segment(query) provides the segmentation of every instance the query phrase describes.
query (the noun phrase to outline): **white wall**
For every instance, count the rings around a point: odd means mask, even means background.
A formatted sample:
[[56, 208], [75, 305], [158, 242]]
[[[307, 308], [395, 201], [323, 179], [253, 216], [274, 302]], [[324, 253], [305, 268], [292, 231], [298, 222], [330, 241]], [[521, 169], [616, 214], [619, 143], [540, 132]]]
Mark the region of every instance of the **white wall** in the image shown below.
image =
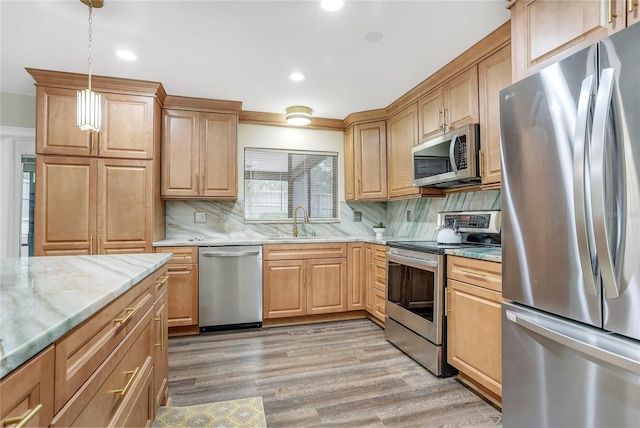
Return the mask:
[[20, 210], [21, 194], [21, 155], [35, 154], [35, 129], [31, 128], [5, 127], [0, 127], [0, 258], [7, 257], [18, 257], [20, 249]]
[[342, 202], [345, 198], [344, 193], [344, 133], [340, 131], [320, 130], [300, 128], [246, 124], [239, 123], [238, 128], [238, 181], [239, 185], [238, 192], [238, 199], [244, 200], [244, 148], [251, 148], [289, 149], [300, 150], [334, 152], [338, 152], [338, 200]]

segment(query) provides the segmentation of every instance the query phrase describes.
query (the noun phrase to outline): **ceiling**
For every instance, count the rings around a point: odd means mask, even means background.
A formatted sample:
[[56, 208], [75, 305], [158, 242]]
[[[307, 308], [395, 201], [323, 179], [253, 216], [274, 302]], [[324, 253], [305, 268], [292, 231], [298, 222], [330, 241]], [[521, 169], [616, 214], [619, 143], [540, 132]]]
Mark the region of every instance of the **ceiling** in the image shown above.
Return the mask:
[[[343, 9], [336, 12], [324, 12], [318, 0], [274, 1], [141, 1], [105, 0], [103, 8], [93, 10], [93, 74], [161, 82], [168, 94], [174, 95], [243, 101], [243, 110], [283, 113], [288, 106], [305, 105], [313, 108], [313, 116], [341, 119], [353, 112], [384, 108], [509, 19], [505, 0], [379, 1], [347, 0]], [[88, 8], [78, 0], [54, 1], [0, 0], [1, 43], [0, 92], [35, 95], [33, 80], [24, 67], [83, 73], [87, 72]], [[116, 57], [115, 50], [123, 48], [136, 52], [138, 61], [127, 62]], [[308, 74], [304, 82], [292, 82], [288, 77], [294, 70]], [[370, 32], [381, 32], [383, 37], [377, 42], [366, 41], [364, 35]]]

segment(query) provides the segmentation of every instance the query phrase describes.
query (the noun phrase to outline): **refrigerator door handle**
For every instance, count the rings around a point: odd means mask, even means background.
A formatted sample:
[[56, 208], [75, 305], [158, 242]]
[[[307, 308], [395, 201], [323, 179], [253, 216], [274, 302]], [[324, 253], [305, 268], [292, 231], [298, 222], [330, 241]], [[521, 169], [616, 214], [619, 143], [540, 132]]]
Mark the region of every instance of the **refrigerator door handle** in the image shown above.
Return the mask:
[[606, 205], [604, 184], [605, 168], [605, 149], [606, 129], [608, 121], [615, 77], [613, 68], [605, 68], [601, 74], [600, 85], [596, 99], [595, 106], [592, 135], [593, 137], [591, 171], [592, 214], [594, 222], [594, 234], [597, 247], [597, 253], [604, 290], [606, 298], [611, 299], [619, 297], [619, 290], [616, 276], [614, 270], [614, 265], [607, 224], [607, 218]]
[[578, 103], [574, 144], [573, 167], [574, 175], [574, 204], [576, 232], [580, 262], [584, 279], [586, 291], [595, 296], [599, 295], [596, 283], [598, 276], [595, 266], [595, 247], [592, 241], [593, 232], [591, 218], [588, 218], [588, 206], [590, 202], [587, 198], [587, 193], [585, 185], [585, 169], [587, 138], [587, 130], [594, 79], [594, 75], [589, 75], [583, 80]]
[[635, 374], [640, 373], [640, 362], [629, 359], [625, 357], [594, 346], [568, 336], [539, 324], [529, 319], [522, 315], [507, 309], [505, 313], [508, 320], [524, 328], [573, 350], [588, 356], [613, 365]]
[[451, 165], [454, 173], [457, 175], [459, 174], [459, 170], [455, 158], [455, 154], [456, 140], [460, 140], [458, 134], [454, 134], [452, 137], [449, 149], [449, 156]]

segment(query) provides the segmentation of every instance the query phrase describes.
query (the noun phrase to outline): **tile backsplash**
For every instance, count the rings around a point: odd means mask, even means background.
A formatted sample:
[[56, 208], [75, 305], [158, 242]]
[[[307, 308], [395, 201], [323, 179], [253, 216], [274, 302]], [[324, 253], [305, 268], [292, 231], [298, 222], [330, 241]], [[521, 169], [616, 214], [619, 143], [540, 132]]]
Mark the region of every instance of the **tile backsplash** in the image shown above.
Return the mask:
[[[385, 202], [350, 202], [340, 201], [339, 206], [339, 223], [300, 223], [298, 227], [300, 236], [309, 236], [314, 233], [318, 236], [354, 236], [375, 235], [371, 227], [382, 220], [387, 226], [386, 235], [424, 239], [434, 239], [437, 215], [441, 211], [476, 210], [500, 210], [500, 190], [449, 194], [444, 198], [424, 198]], [[292, 236], [292, 223], [244, 223], [244, 200], [226, 202], [204, 201], [177, 201], [171, 200], [166, 203], [166, 239], [186, 239], [200, 234], [208, 238], [260, 239], [265, 237]], [[194, 212], [206, 212], [206, 223], [194, 223]], [[354, 221], [354, 211], [363, 213], [360, 222]], [[407, 211], [411, 211], [411, 221], [407, 217]]]

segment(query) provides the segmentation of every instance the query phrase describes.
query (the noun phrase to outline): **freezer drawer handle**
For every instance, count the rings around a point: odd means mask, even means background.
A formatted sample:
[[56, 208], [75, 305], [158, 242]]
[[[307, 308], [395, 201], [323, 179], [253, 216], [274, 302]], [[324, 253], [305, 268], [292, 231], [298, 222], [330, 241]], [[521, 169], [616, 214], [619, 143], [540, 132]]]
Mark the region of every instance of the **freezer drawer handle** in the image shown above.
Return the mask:
[[542, 326], [519, 315], [509, 310], [506, 310], [506, 316], [508, 320], [531, 331], [576, 351], [626, 370], [635, 374], [640, 373], [640, 362], [632, 360], [627, 358], [593, 346]]
[[249, 251], [245, 252], [203, 252], [200, 254], [204, 257], [237, 257], [257, 255], [259, 254], [259, 251]]

